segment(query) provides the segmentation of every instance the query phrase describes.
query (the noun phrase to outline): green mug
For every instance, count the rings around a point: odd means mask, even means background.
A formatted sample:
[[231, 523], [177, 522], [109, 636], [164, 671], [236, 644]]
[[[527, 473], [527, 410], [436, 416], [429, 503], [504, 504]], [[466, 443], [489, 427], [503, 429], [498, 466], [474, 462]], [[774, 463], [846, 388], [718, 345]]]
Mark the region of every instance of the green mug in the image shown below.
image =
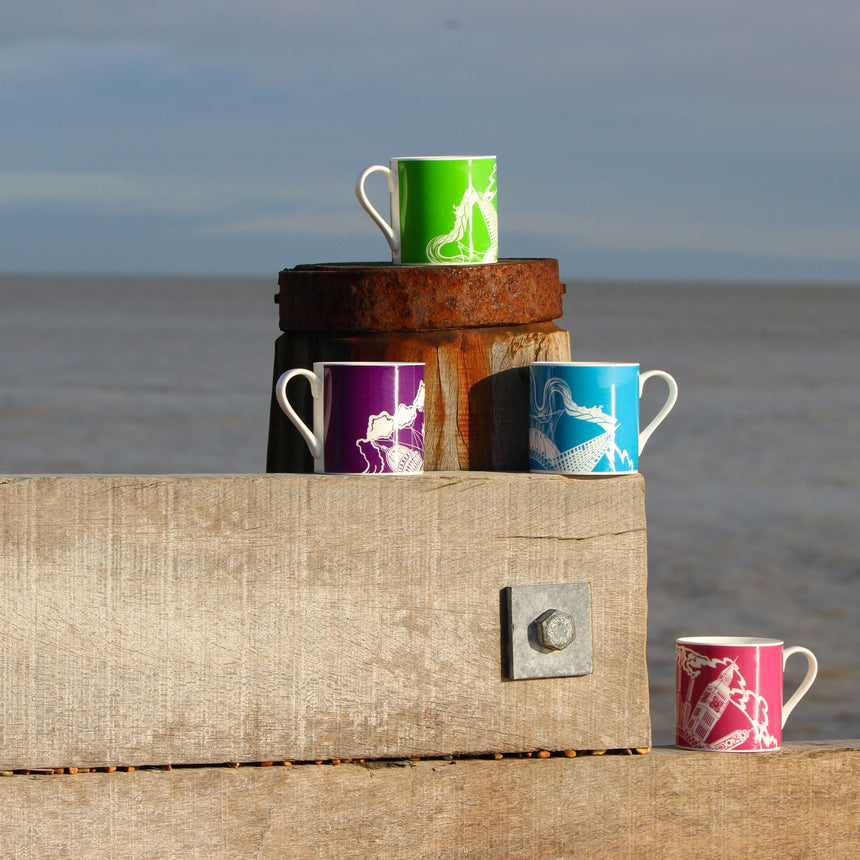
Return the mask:
[[[359, 175], [355, 189], [359, 202], [382, 231], [392, 251], [392, 261], [397, 264], [448, 265], [486, 264], [498, 262], [498, 234], [496, 168], [496, 156], [441, 156], [426, 157], [392, 158], [389, 167], [374, 164]], [[387, 222], [368, 200], [364, 187], [367, 177], [378, 172], [386, 176], [390, 194], [391, 223]]]

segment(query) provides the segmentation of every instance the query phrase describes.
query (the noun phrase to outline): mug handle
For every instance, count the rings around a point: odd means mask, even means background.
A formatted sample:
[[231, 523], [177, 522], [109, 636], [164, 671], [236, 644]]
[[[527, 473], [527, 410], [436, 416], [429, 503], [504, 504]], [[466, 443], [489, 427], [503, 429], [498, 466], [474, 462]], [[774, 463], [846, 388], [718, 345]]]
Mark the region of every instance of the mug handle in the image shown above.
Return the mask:
[[391, 249], [396, 255], [399, 251], [400, 242], [392, 227], [376, 209], [369, 200], [364, 189], [366, 178], [374, 172], [379, 172], [386, 176], [390, 195], [395, 195], [395, 176], [389, 167], [382, 165], [373, 165], [362, 172], [356, 182], [355, 189], [356, 195], [360, 204], [382, 231]]
[[652, 370], [640, 375], [639, 386], [639, 396], [641, 397], [645, 382], [650, 378], [657, 377], [664, 379], [668, 386], [669, 392], [665, 402], [655, 417], [639, 434], [639, 452], [640, 456], [648, 440], [654, 431], [665, 418], [675, 405], [678, 395], [678, 386], [675, 378], [663, 370]]
[[311, 387], [311, 393], [314, 400], [321, 395], [321, 386], [319, 377], [311, 371], [303, 368], [298, 368], [287, 371], [280, 376], [275, 386], [275, 394], [278, 402], [288, 418], [296, 427], [308, 446], [312, 456], [316, 459], [321, 459], [323, 451], [322, 440], [318, 438], [302, 420], [289, 402], [286, 391], [288, 382], [296, 376], [303, 376], [309, 380]]
[[782, 706], [782, 727], [784, 727], [788, 717], [800, 700], [809, 689], [816, 678], [818, 670], [817, 657], [808, 649], [801, 646], [792, 646], [785, 649], [783, 655], [783, 671], [790, 656], [796, 653], [801, 654], [806, 657], [808, 665], [806, 676], [788, 701]]

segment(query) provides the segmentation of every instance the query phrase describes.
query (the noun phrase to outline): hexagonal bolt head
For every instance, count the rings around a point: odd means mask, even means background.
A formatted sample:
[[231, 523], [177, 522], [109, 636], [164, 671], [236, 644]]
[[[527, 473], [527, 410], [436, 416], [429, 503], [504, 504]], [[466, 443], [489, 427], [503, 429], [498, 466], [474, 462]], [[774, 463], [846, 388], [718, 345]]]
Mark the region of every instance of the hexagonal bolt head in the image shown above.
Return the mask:
[[573, 617], [565, 611], [557, 609], [549, 609], [536, 619], [536, 632], [539, 643], [545, 648], [555, 651], [561, 651], [574, 641], [576, 635]]

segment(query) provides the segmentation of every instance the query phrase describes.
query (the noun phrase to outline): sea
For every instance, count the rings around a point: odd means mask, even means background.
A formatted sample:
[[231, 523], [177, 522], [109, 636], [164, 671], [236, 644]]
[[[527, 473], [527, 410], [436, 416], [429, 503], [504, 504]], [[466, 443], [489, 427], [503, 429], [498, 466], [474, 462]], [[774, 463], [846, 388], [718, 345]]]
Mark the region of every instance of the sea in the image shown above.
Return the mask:
[[[784, 740], [860, 739], [860, 284], [730, 282], [600, 281], [568, 277], [561, 327], [570, 332], [574, 360], [632, 362], [671, 373], [679, 383], [679, 403], [649, 441], [639, 462], [646, 484], [649, 575], [648, 660], [654, 745], [673, 743], [674, 639], [686, 635], [769, 636], [813, 649], [821, 665], [818, 679], [787, 721]], [[0, 473], [263, 473], [265, 466], [275, 338], [279, 335], [275, 275], [267, 277], [0, 276]], [[658, 382], [646, 384], [642, 408], [645, 421], [663, 392]], [[803, 675], [804, 659], [793, 658], [786, 669], [786, 696]]]

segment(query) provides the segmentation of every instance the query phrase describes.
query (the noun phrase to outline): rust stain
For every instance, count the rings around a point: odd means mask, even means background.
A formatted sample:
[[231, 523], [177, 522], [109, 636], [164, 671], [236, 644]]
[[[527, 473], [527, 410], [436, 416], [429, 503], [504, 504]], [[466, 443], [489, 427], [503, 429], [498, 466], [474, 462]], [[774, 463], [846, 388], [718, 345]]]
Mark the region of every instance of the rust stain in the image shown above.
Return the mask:
[[494, 264], [474, 266], [398, 266], [390, 264], [344, 263], [302, 265], [279, 272], [279, 323], [282, 331], [357, 332], [430, 331], [527, 324], [552, 321], [561, 317], [565, 285], [560, 282], [557, 259], [503, 259]]

